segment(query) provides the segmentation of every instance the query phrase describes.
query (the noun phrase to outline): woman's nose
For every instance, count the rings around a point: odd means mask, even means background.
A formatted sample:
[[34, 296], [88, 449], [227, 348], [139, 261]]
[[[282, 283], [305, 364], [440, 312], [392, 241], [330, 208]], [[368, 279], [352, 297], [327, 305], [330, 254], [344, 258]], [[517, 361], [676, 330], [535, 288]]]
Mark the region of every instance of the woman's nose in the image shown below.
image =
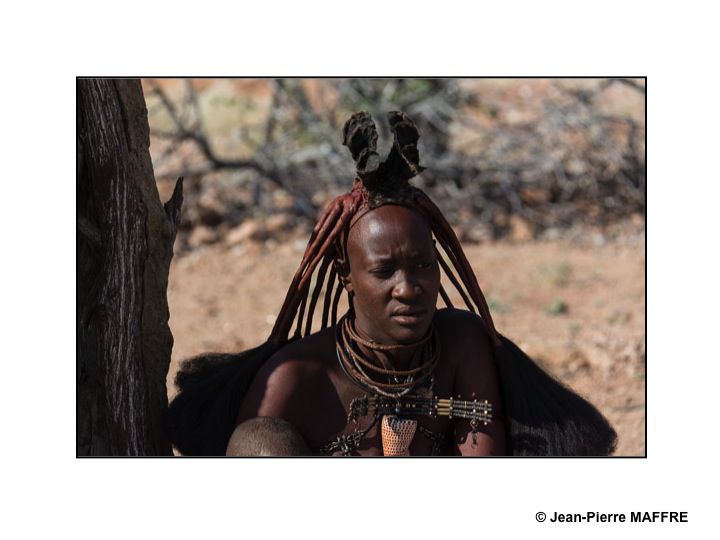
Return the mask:
[[393, 289], [392, 295], [394, 299], [406, 302], [413, 300], [422, 294], [422, 289], [416, 279], [407, 272], [400, 272], [398, 281]]

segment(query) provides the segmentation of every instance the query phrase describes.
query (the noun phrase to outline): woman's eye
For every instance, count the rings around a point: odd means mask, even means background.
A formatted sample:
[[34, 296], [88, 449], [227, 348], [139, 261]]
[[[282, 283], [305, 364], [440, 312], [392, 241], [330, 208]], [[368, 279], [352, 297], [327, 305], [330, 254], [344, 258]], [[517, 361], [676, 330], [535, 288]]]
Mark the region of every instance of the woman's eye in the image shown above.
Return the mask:
[[415, 266], [419, 269], [426, 269], [430, 267], [432, 263], [428, 262], [422, 262], [420, 263], [419, 263]]
[[380, 267], [382, 268], [378, 268], [371, 270], [371, 274], [378, 276], [387, 276], [392, 274], [393, 273], [393, 269], [388, 267]]

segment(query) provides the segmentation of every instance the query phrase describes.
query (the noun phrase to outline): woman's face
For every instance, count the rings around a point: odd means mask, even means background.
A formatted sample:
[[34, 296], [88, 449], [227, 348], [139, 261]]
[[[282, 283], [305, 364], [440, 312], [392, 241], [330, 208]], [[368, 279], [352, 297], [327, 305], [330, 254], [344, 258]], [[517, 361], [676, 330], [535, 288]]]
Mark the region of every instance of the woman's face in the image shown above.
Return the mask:
[[407, 344], [420, 340], [426, 333], [433, 319], [440, 283], [440, 274], [430, 228], [422, 217], [406, 207], [386, 205], [369, 212], [360, 218], [350, 230], [347, 246], [349, 273], [347, 288], [354, 296], [353, 301], [355, 309], [357, 327], [375, 341], [386, 344]]

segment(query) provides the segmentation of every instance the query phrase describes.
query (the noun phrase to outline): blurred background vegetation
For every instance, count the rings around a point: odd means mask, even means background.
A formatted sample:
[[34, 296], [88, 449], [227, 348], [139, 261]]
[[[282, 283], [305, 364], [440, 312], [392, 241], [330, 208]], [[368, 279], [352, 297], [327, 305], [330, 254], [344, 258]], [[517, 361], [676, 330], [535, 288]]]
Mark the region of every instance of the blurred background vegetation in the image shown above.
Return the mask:
[[421, 163], [428, 169], [412, 182], [426, 190], [446, 214], [463, 242], [475, 243], [506, 238], [521, 240], [553, 238], [591, 229], [605, 238], [629, 227], [644, 228], [645, 201], [645, 82], [641, 79], [148, 79], [142, 80], [149, 113], [154, 168], [163, 199], [168, 198], [173, 180], [182, 175], [186, 177], [183, 219], [177, 249], [182, 252], [227, 239], [278, 237], [294, 231], [307, 232], [323, 204], [352, 185], [354, 166], [348, 150], [342, 146], [342, 125], [353, 111], [368, 110], [379, 128], [381, 155], [389, 149], [390, 140], [385, 115], [389, 110], [401, 110], [410, 115], [419, 127]]

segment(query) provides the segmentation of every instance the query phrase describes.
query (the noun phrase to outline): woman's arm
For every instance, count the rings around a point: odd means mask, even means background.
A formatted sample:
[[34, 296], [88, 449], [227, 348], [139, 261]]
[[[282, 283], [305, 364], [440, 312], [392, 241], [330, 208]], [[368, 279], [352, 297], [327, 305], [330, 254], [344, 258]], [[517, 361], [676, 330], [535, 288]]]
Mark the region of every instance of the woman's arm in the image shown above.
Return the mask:
[[505, 442], [506, 434], [502, 419], [502, 400], [498, 376], [493, 357], [492, 345], [481, 319], [473, 314], [467, 313], [459, 324], [455, 325], [462, 355], [459, 361], [455, 376], [453, 398], [471, 401], [475, 399], [482, 401], [487, 400], [493, 407], [493, 419], [486, 427], [481, 420], [474, 433], [469, 419], [457, 419], [454, 423], [454, 450], [457, 455], [466, 456], [482, 456], [505, 455], [506, 447]]

